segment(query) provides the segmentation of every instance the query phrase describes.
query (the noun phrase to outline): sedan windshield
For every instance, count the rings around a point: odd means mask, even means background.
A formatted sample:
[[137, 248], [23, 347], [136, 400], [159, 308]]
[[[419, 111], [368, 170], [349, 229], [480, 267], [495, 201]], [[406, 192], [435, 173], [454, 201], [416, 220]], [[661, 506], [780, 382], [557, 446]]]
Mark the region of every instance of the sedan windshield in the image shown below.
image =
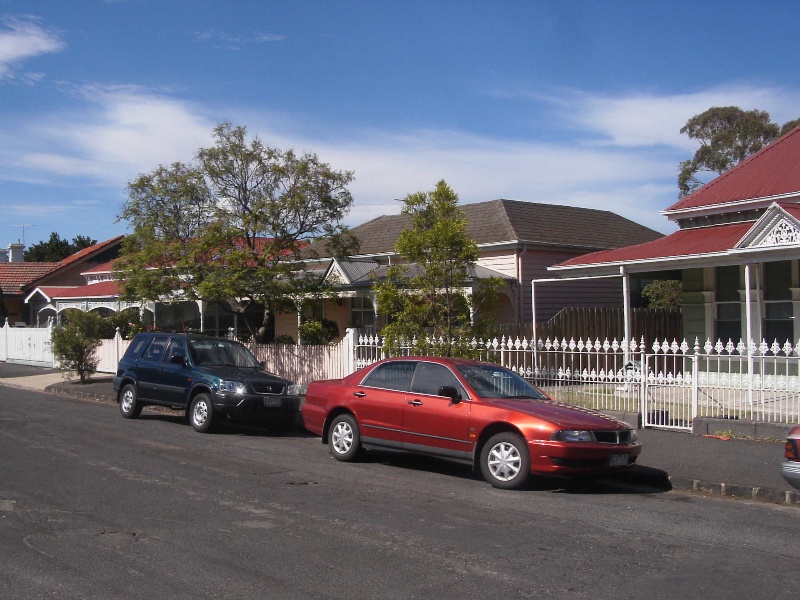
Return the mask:
[[189, 340], [189, 348], [193, 363], [198, 366], [228, 366], [244, 368], [261, 368], [260, 364], [246, 348], [240, 344], [222, 339], [211, 339], [207, 340]]
[[456, 366], [457, 370], [461, 373], [478, 396], [484, 398], [508, 398], [547, 399], [544, 395], [522, 378], [510, 370], [500, 367], [488, 365], [461, 364]]

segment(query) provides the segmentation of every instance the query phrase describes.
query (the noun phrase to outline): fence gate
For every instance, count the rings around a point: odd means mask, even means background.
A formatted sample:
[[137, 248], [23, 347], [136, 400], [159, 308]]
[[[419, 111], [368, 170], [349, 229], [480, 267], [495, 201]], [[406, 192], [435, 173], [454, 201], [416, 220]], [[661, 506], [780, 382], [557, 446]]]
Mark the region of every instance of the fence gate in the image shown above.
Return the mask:
[[665, 342], [661, 345], [654, 344], [652, 353], [643, 353], [642, 358], [641, 369], [637, 376], [641, 383], [641, 394], [643, 426], [690, 431], [692, 426], [692, 420], [697, 414], [697, 403], [695, 382], [697, 377], [696, 356], [687, 354], [690, 348], [685, 341], [681, 346], [674, 342], [671, 346]]

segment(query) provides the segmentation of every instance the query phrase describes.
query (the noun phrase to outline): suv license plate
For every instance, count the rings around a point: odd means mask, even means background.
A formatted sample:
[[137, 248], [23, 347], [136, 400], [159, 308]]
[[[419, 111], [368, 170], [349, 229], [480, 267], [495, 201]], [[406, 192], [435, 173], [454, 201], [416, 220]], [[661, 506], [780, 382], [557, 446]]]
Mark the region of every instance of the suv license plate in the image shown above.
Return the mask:
[[264, 398], [263, 401], [263, 405], [266, 407], [276, 407], [281, 406], [282, 402], [282, 398]]
[[627, 466], [629, 459], [629, 454], [615, 454], [611, 455], [610, 466]]

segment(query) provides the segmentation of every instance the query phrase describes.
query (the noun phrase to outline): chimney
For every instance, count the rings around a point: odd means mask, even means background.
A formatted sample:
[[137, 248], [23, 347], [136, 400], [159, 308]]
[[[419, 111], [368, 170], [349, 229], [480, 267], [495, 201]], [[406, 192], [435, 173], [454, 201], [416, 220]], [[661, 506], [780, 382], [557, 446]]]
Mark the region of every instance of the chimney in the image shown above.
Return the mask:
[[11, 243], [8, 248], [9, 258], [9, 262], [16, 263], [20, 262], [24, 262], [24, 252], [25, 246], [21, 243]]
[[0, 248], [0, 264], [9, 262], [8, 256], [8, 252], [6, 249]]

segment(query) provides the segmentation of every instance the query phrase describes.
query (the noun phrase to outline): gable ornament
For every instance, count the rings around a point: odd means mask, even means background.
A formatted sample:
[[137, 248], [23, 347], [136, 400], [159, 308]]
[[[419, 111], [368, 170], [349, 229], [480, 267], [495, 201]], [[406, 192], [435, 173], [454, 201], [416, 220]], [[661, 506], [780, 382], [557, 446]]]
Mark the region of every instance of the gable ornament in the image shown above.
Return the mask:
[[796, 244], [800, 243], [800, 229], [783, 217], [769, 232], [767, 232], [758, 243], [757, 246], [774, 246]]

